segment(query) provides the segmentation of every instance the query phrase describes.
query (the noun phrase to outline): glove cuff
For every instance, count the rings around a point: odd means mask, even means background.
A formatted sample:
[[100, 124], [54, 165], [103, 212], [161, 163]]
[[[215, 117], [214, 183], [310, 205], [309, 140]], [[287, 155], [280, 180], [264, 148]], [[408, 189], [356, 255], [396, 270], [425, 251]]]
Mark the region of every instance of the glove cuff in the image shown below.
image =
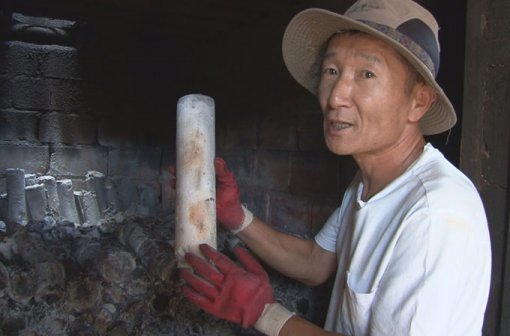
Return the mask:
[[249, 210], [243, 205], [241, 205], [242, 210], [244, 215], [243, 220], [239, 227], [230, 231], [234, 234], [237, 234], [244, 230], [244, 229], [250, 225], [253, 220], [254, 217], [253, 213]]
[[284, 307], [278, 303], [271, 303], [265, 305], [264, 309], [261, 315], [257, 321], [254, 326], [256, 330], [266, 335], [271, 336], [278, 336], [279, 333], [283, 326], [295, 313], [291, 312]]

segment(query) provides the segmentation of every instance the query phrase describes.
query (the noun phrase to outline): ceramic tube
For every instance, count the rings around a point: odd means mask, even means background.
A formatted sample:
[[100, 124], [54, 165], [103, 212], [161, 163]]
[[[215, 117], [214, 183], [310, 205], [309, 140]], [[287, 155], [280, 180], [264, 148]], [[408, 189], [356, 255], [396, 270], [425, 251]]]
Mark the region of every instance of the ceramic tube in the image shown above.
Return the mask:
[[206, 243], [216, 248], [217, 243], [216, 232], [216, 203], [214, 162], [215, 150], [215, 118], [214, 101], [211, 97], [195, 94], [180, 97], [177, 105], [176, 144], [176, 221], [175, 252], [180, 266], [185, 266], [183, 257], [186, 252], [193, 252], [200, 255], [198, 245], [202, 243]]

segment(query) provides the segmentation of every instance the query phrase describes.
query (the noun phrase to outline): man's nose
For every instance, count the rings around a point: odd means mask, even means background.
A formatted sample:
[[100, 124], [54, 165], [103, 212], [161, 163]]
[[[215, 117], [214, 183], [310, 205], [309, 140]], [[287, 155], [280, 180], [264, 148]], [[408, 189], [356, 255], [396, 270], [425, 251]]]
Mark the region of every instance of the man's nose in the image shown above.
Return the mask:
[[328, 101], [329, 104], [332, 108], [345, 107], [349, 106], [351, 103], [352, 87], [353, 87], [352, 79], [348, 76], [343, 74], [338, 77], [334, 83], [332, 83], [331, 89]]

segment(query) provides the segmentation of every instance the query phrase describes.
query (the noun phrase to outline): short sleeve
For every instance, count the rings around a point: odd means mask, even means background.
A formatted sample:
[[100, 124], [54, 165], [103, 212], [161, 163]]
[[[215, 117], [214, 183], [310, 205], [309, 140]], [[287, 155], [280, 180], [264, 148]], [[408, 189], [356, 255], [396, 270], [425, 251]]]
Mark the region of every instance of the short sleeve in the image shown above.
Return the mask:
[[358, 172], [344, 194], [341, 206], [335, 210], [315, 237], [315, 242], [322, 248], [330, 252], [336, 252], [337, 245], [337, 241], [341, 226], [345, 219], [344, 214], [349, 210], [347, 210], [355, 200], [356, 196], [356, 190], [358, 189], [360, 181], [360, 175]]
[[318, 232], [315, 238], [316, 243], [322, 248], [330, 252], [336, 252], [336, 244], [340, 223], [340, 217], [341, 209], [339, 206], [333, 213], [326, 222], [322, 229]]

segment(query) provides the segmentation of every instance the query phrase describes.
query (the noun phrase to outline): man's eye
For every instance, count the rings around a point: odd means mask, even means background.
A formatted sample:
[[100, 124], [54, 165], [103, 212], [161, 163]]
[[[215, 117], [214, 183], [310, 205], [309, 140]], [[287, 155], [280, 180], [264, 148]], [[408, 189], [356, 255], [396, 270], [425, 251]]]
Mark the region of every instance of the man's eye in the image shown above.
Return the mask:
[[330, 68], [324, 68], [322, 72], [324, 76], [325, 75], [337, 75], [337, 73], [336, 69]]
[[375, 76], [376, 75], [372, 72], [367, 70], [363, 72], [363, 77], [366, 78], [374, 78]]

